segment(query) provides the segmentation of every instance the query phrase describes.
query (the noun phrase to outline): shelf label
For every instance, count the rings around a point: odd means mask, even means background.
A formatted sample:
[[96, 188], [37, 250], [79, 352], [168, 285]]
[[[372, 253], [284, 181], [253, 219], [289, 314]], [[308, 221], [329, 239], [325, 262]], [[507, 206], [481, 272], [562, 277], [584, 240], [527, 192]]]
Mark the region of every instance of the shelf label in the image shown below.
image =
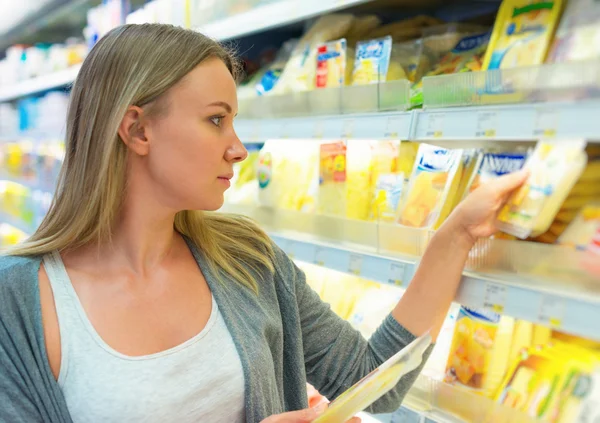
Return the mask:
[[533, 134], [534, 136], [543, 137], [554, 137], [557, 135], [557, 131], [559, 120], [559, 113], [554, 109], [536, 109], [535, 124]]
[[405, 407], [400, 407], [392, 416], [391, 423], [422, 423], [422, 417], [417, 413]]
[[314, 138], [317, 139], [321, 139], [323, 138], [324, 130], [324, 121], [321, 119], [319, 119], [315, 121], [314, 132]]
[[388, 283], [398, 286], [403, 286], [404, 282], [405, 268], [406, 265], [404, 263], [396, 262], [391, 262], [390, 265], [389, 275], [388, 279]]
[[439, 138], [443, 136], [443, 130], [445, 119], [445, 113], [432, 113], [428, 115], [428, 124], [426, 132], [426, 137], [433, 138]]
[[350, 254], [349, 265], [349, 273], [359, 276], [361, 274], [361, 270], [363, 261], [363, 256], [358, 254]]
[[395, 115], [396, 116], [390, 116], [387, 118], [385, 131], [384, 134], [384, 138], [397, 139], [401, 138], [399, 134], [399, 130], [402, 126], [403, 121], [404, 117]]
[[486, 284], [483, 307], [487, 310], [492, 311], [495, 313], [502, 314], [504, 311], [506, 301], [507, 289], [505, 286], [496, 284], [489, 283]]
[[538, 318], [538, 321], [543, 324], [555, 328], [561, 328], [564, 319], [565, 309], [565, 302], [560, 298], [547, 295], [542, 295]]
[[497, 117], [497, 113], [492, 111], [493, 112], [480, 112], [478, 113], [476, 130], [475, 137], [496, 137]]
[[317, 246], [315, 250], [315, 256], [313, 262], [315, 264], [319, 266], [324, 266], [325, 264], [326, 248]]
[[343, 139], [347, 139], [352, 138], [353, 131], [354, 127], [354, 119], [350, 118], [347, 118], [342, 120], [342, 129], [341, 138]]

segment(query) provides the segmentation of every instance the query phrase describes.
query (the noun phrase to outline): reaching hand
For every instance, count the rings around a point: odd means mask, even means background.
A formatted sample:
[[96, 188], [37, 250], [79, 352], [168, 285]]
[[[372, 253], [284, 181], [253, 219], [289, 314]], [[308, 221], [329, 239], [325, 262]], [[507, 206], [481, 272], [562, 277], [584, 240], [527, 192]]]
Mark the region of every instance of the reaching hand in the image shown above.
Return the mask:
[[453, 224], [473, 242], [482, 237], [488, 237], [492, 235], [497, 231], [496, 224], [496, 220], [499, 213], [512, 193], [524, 183], [528, 176], [528, 171], [521, 171], [505, 175], [482, 185], [465, 198], [456, 208], [448, 220], [448, 223]]

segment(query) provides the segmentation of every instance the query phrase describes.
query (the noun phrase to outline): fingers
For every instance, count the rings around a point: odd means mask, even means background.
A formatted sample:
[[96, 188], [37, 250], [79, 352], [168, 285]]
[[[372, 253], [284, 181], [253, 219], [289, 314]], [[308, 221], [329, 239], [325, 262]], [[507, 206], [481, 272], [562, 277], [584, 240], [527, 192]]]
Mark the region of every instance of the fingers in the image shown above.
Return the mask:
[[362, 421], [359, 417], [355, 417], [351, 419], [346, 423], [361, 423]]
[[527, 179], [529, 175], [529, 170], [521, 170], [500, 177], [490, 182], [489, 185], [502, 196], [509, 194], [513, 191], [521, 186]]

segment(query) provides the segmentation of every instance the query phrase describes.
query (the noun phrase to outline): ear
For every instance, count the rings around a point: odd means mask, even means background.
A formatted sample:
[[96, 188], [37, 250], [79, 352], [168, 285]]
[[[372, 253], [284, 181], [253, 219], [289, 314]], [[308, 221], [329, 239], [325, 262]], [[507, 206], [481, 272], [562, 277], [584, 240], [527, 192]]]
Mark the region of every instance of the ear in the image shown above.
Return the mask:
[[118, 133], [120, 138], [129, 149], [136, 154], [142, 156], [146, 156], [149, 152], [149, 141], [147, 137], [147, 128], [144, 126], [147, 124], [147, 120], [144, 115], [144, 110], [137, 106], [130, 106], [127, 110], [119, 126]]

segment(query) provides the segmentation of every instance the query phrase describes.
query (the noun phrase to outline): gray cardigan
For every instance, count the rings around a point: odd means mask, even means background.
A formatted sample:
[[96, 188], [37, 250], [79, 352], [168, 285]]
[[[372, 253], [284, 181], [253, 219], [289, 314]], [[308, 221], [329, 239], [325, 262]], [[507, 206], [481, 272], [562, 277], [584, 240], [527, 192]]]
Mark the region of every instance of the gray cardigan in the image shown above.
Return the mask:
[[[346, 322], [333, 313], [330, 309], [306, 283], [304, 275], [280, 249], [276, 248], [275, 273], [265, 272], [259, 279], [259, 295], [232, 281], [217, 282], [200, 249], [189, 245], [208, 283], [236, 345], [244, 370], [247, 423], [257, 423], [268, 416], [286, 411], [307, 408], [306, 381], [332, 400], [413, 340], [414, 336], [389, 316], [368, 342]], [[39, 297], [38, 274], [41, 258], [0, 257], [0, 423], [72, 422], [61, 390], [50, 370], [45, 347]], [[397, 387], [374, 404], [369, 411], [388, 412], [397, 409], [421, 368], [402, 378]]]

